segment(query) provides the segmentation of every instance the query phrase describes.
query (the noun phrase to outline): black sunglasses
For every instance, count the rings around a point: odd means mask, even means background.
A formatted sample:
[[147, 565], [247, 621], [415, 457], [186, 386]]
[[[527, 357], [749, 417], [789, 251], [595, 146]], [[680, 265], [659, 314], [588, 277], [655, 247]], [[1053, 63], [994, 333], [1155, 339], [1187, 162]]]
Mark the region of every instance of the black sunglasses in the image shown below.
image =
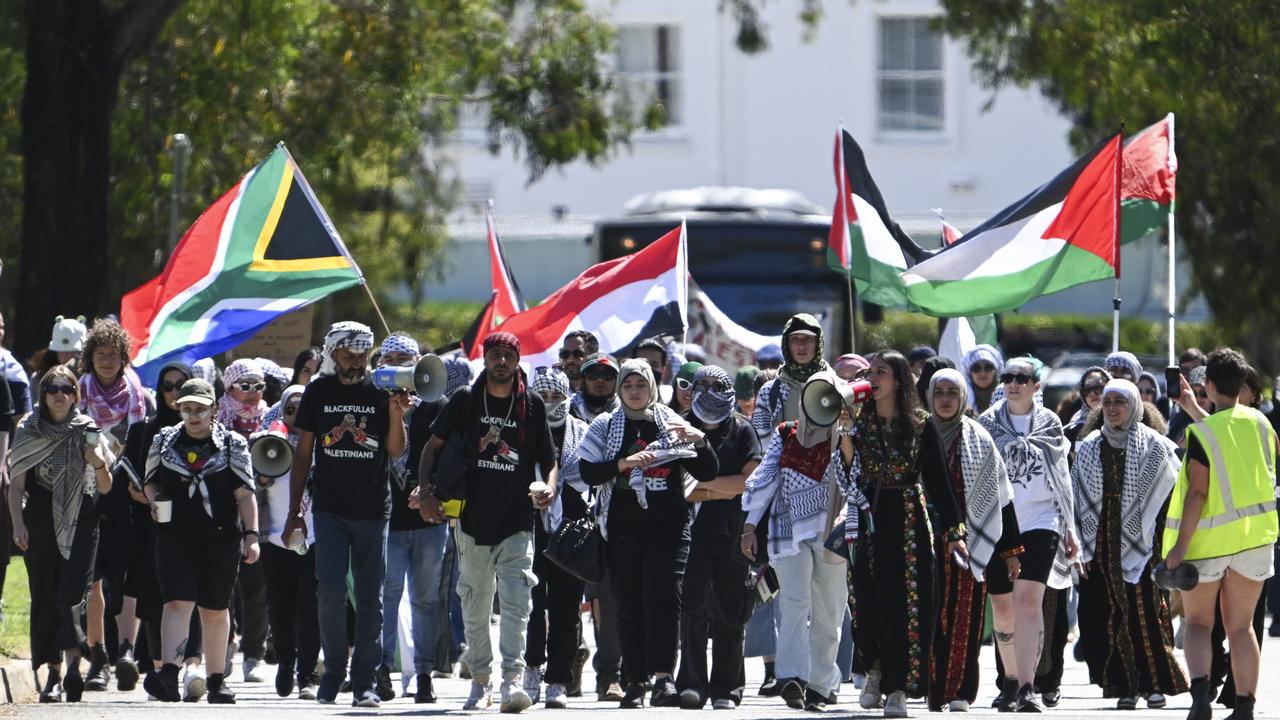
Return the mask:
[[72, 385], [54, 384], [44, 385], [44, 392], [49, 395], [56, 394], [62, 394], [70, 396], [74, 396], [76, 392], [76, 387]]
[[559, 352], [559, 356], [562, 360], [571, 357], [579, 359], [583, 359], [586, 357], [586, 353], [581, 350], [575, 350], [561, 349]]
[[158, 389], [163, 393], [178, 391], [185, 381], [177, 383], [167, 382], [168, 381], [159, 383]]
[[1034, 381], [1033, 377], [1025, 374], [1005, 373], [1000, 378], [1002, 383], [1007, 384], [1018, 383], [1016, 384], [1025, 385]]
[[612, 369], [602, 369], [592, 368], [582, 373], [583, 377], [588, 380], [612, 380], [616, 374]]
[[988, 363], [977, 363], [970, 367], [973, 372], [995, 372], [995, 365]]
[[1083, 387], [1083, 394], [1086, 395], [1099, 394], [1103, 392], [1105, 385], [1103, 384], [1090, 384]]

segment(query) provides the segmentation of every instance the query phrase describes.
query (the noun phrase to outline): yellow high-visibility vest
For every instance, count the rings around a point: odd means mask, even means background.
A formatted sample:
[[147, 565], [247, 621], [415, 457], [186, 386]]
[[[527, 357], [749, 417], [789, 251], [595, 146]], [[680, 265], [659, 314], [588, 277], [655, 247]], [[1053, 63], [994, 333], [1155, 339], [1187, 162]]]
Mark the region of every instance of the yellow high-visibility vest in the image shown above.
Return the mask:
[[[1207, 498], [1185, 558], [1191, 560], [1229, 556], [1245, 550], [1273, 544], [1280, 533], [1277, 521], [1275, 467], [1276, 434], [1265, 416], [1258, 410], [1236, 404], [1188, 427], [1188, 442], [1195, 437], [1209, 458], [1209, 485]], [[1174, 547], [1181, 526], [1184, 501], [1189, 488], [1188, 462], [1184, 462], [1171, 497], [1163, 538], [1163, 547], [1166, 553]]]

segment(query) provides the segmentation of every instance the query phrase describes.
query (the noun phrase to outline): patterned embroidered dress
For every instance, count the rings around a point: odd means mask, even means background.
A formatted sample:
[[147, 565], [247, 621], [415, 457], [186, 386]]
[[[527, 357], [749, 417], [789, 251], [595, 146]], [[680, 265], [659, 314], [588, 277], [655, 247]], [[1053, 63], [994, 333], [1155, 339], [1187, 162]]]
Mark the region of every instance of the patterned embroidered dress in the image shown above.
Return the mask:
[[1136, 584], [1126, 583], [1122, 566], [1121, 541], [1124, 523], [1121, 512], [1126, 471], [1126, 451], [1114, 449], [1104, 442], [1100, 444], [1103, 482], [1102, 506], [1091, 573], [1079, 583], [1079, 616], [1082, 648], [1089, 668], [1090, 680], [1102, 688], [1104, 697], [1144, 697], [1153, 693], [1175, 695], [1188, 690], [1187, 680], [1174, 654], [1170, 613], [1164, 597], [1149, 576], [1161, 553], [1156, 549]]
[[957, 526], [959, 516], [936, 431], [921, 416], [909, 440], [893, 440], [868, 403], [857, 418], [854, 440], [861, 464], [860, 488], [871, 503], [875, 534], [863, 534], [856, 549], [850, 604], [855, 624], [855, 647], [865, 668], [879, 660], [882, 692], [886, 695], [899, 690], [914, 698], [924, 697], [928, 688], [928, 665], [937, 598], [934, 570], [933, 532], [926, 505], [932, 503], [945, 529]]
[[[929, 707], [931, 711], [940, 711], [945, 704], [953, 700], [962, 699], [972, 704], [976, 701], [979, 682], [979, 653], [981, 646], [987, 593], [985, 583], [978, 582], [973, 574], [948, 561], [940, 563], [942, 570], [940, 581], [940, 617], [933, 646], [930, 667]], [[966, 507], [965, 482], [961, 464], [960, 445], [957, 441], [947, 454], [948, 472], [957, 504]], [[935, 549], [937, 558], [946, 558], [946, 534], [939, 534]], [[991, 559], [998, 572], [1003, 562], [998, 556]]]

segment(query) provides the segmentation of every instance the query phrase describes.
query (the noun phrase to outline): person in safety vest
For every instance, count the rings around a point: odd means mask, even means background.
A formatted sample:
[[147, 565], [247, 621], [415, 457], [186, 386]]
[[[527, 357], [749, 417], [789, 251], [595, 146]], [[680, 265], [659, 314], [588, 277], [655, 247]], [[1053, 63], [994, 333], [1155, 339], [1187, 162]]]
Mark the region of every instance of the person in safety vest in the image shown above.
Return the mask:
[[[1262, 412], [1236, 402], [1248, 366], [1242, 354], [1226, 347], [1209, 354], [1206, 372], [1206, 388], [1216, 411], [1188, 427], [1188, 453], [1170, 499], [1162, 546], [1167, 549], [1166, 564], [1172, 570], [1185, 562], [1198, 568], [1199, 584], [1183, 594], [1187, 628], [1184, 646], [1193, 700], [1188, 720], [1210, 720], [1210, 641], [1216, 603], [1220, 601], [1238, 696], [1231, 720], [1252, 720], [1260, 657], [1251, 621], [1264, 581], [1273, 575], [1272, 545], [1277, 541], [1276, 482], [1277, 435]], [[1190, 392], [1184, 379], [1183, 393]]]

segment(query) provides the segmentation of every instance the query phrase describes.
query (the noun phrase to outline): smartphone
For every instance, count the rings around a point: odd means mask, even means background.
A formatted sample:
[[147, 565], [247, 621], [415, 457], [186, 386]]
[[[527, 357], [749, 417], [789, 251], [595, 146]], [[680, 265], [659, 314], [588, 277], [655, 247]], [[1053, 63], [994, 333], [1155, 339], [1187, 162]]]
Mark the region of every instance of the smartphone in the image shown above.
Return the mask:
[[1179, 399], [1181, 395], [1181, 368], [1178, 366], [1170, 366], [1165, 368], [1166, 393], [1167, 397], [1173, 400]]

